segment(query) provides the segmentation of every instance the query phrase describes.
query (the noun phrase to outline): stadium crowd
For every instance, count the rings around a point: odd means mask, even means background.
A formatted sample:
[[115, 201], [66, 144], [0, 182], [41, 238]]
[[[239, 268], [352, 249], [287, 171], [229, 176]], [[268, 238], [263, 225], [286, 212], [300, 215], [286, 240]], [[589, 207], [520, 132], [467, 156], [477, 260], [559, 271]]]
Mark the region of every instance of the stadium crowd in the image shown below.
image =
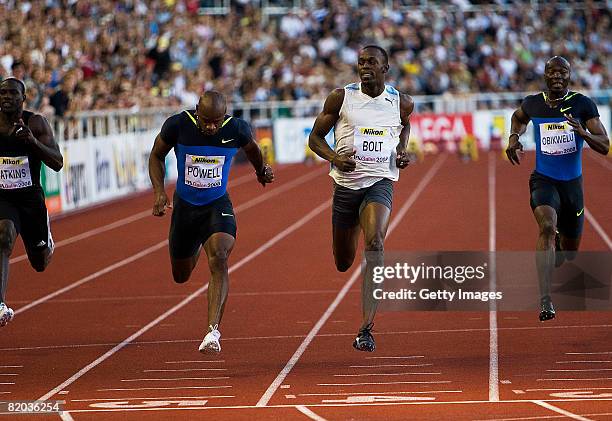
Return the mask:
[[612, 76], [612, 23], [610, 10], [600, 3], [587, 2], [585, 7], [575, 8], [559, 3], [534, 7], [528, 2], [510, 7], [490, 8], [483, 6], [477, 11], [462, 11], [461, 7], [439, 6], [427, 8], [386, 9], [376, 0], [304, 0], [304, 9], [267, 19], [249, 0], [232, 2], [232, 11], [224, 15], [202, 15], [199, 0], [0, 0], [0, 11], [4, 24], [0, 26], [0, 78], [12, 76], [25, 80], [28, 88], [28, 107], [49, 116], [88, 110], [193, 105], [204, 88], [215, 87], [237, 101], [255, 101], [323, 98], [331, 89], [356, 79], [355, 65], [359, 48], [367, 43], [377, 43], [389, 50], [391, 69], [388, 81], [407, 93], [456, 95], [471, 92], [520, 91], [540, 90], [544, 61], [555, 53], [565, 55], [573, 65], [574, 89], [595, 89], [609, 87]]

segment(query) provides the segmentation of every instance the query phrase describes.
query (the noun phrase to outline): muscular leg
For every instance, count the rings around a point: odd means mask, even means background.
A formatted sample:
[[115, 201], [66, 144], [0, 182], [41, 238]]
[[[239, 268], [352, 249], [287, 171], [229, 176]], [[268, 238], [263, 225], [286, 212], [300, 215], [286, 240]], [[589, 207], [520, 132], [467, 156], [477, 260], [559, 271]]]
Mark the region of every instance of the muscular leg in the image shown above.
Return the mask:
[[365, 255], [366, 263], [365, 274], [362, 286], [362, 299], [363, 321], [362, 328], [366, 327], [373, 322], [376, 313], [378, 302], [374, 299], [373, 292], [375, 285], [373, 281], [373, 275], [374, 267], [384, 265], [384, 242], [386, 235], [390, 217], [390, 209], [379, 203], [372, 202], [366, 205], [360, 216], [360, 224], [364, 233], [365, 243]]
[[17, 235], [15, 225], [11, 220], [5, 219], [0, 221], [0, 303], [5, 301], [5, 295], [8, 283], [9, 265], [9, 258], [12, 252]]
[[218, 232], [210, 236], [204, 245], [204, 249], [208, 257], [209, 266], [211, 274], [211, 279], [208, 290], [208, 326], [214, 326], [220, 323], [224, 310], [229, 288], [228, 265], [227, 263], [235, 242], [235, 238], [228, 233]]
[[171, 257], [171, 263], [173, 278], [176, 283], [182, 283], [186, 282], [189, 278], [198, 261], [201, 249], [200, 247], [193, 256], [187, 258], [177, 259]]
[[542, 298], [550, 297], [550, 286], [552, 277], [552, 273], [555, 265], [555, 237], [557, 222], [557, 214], [554, 208], [546, 205], [542, 205], [535, 208], [534, 215], [539, 227], [539, 234], [536, 249], [536, 263], [540, 288], [540, 293]]
[[560, 233], [560, 237], [561, 249], [564, 254], [566, 259], [571, 261], [575, 258], [580, 245], [581, 239], [581, 235], [577, 238], [571, 238], [567, 237]]
[[46, 269], [50, 262], [53, 255], [53, 251], [51, 247], [46, 246], [41, 250], [32, 250], [26, 249], [29, 260], [32, 267], [38, 272], [42, 272]]
[[355, 225], [354, 227], [341, 227], [334, 225], [333, 228], [333, 252], [336, 266], [338, 271], [345, 272], [352, 266], [356, 253], [359, 235], [359, 225]]

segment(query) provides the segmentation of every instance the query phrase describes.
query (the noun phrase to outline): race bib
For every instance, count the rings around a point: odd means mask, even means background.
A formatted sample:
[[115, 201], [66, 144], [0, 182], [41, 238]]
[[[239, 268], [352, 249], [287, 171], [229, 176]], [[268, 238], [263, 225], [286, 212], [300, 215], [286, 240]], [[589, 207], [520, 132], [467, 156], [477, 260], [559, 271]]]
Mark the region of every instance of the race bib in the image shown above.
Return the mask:
[[571, 126], [565, 121], [560, 122], [554, 122], [542, 123], [539, 125], [540, 129], [540, 138], [541, 152], [546, 155], [563, 155], [576, 152], [577, 148], [575, 138], [575, 134], [572, 130]]
[[19, 157], [0, 157], [0, 189], [18, 189], [32, 186], [32, 181], [29, 163], [27, 156], [23, 156]]
[[354, 138], [354, 143], [357, 150], [355, 156], [355, 160], [365, 163], [389, 163], [393, 151], [397, 143], [390, 134], [390, 128], [372, 127], [355, 127]]
[[192, 187], [202, 189], [218, 187], [222, 185], [222, 171], [225, 160], [225, 156], [201, 156], [186, 154], [185, 169], [185, 184]]

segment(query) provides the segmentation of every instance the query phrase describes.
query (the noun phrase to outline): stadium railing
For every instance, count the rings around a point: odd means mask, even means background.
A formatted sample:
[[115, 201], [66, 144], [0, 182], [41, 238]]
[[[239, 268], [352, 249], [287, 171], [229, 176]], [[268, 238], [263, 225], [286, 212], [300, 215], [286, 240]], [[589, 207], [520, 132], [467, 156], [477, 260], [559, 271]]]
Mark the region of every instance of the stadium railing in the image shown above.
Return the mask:
[[[58, 141], [113, 135], [125, 133], [136, 133], [159, 129], [166, 118], [181, 110], [176, 108], [153, 108], [149, 109], [123, 109], [81, 112], [61, 118], [52, 118], [51, 123]], [[479, 110], [516, 108], [528, 93], [508, 92], [504, 93], [448, 94], [436, 96], [414, 96], [415, 104], [415, 113], [467, 113]], [[255, 125], [262, 121], [269, 122], [281, 117], [314, 117], [320, 112], [323, 100], [319, 99], [305, 99], [292, 101], [248, 102], [238, 102], [230, 104], [230, 113], [243, 118]], [[599, 105], [609, 105], [612, 101], [612, 88], [598, 91], [585, 92]]]

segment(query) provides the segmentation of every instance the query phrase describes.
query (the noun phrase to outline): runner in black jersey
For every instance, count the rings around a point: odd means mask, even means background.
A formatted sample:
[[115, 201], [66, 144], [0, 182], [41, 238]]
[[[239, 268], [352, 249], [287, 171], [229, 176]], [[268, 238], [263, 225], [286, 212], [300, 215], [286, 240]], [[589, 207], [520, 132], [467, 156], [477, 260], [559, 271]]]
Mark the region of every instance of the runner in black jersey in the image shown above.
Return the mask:
[[234, 245], [236, 234], [236, 224], [232, 204], [226, 191], [232, 158], [241, 147], [256, 171], [257, 180], [263, 185], [273, 182], [274, 177], [271, 167], [265, 165], [259, 148], [246, 121], [226, 115], [226, 102], [224, 97], [215, 90], [203, 93], [195, 110], [186, 110], [167, 119], [155, 141], [149, 162], [149, 171], [155, 195], [153, 214], [162, 217], [168, 204], [168, 198], [164, 190], [165, 156], [174, 148], [177, 159], [178, 175], [169, 238], [170, 255], [174, 282], [182, 283], [188, 280], [198, 260], [201, 248], [205, 251], [212, 276], [208, 287], [208, 331], [199, 348], [201, 352], [220, 352], [218, 327], [222, 317], [229, 286], [227, 261]]
[[521, 105], [513, 114], [507, 156], [512, 164], [521, 164], [518, 153], [523, 147], [519, 140], [529, 122], [533, 121], [536, 147], [536, 167], [530, 178], [531, 206], [539, 228], [536, 258], [541, 295], [540, 321], [544, 321], [556, 317], [550, 296], [550, 283], [554, 267], [560, 265], [565, 258], [572, 259], [579, 247], [583, 228], [584, 210], [582, 183], [582, 148], [585, 141], [595, 151], [606, 155], [610, 147], [608, 136], [599, 116], [597, 108], [591, 99], [577, 92], [568, 90], [571, 73], [569, 62], [564, 57], [556, 56], [546, 62], [544, 77], [547, 88], [545, 92], [526, 97]]
[[59, 171], [63, 165], [63, 159], [48, 122], [40, 115], [22, 109], [26, 98], [24, 82], [14, 78], [8, 78], [0, 82], [0, 327], [5, 325], [14, 317], [14, 312], [5, 303], [5, 297], [8, 280], [9, 260], [17, 236], [21, 234], [30, 263], [35, 270], [40, 272], [45, 270], [53, 253], [53, 244], [43, 190], [40, 183], [41, 163], [45, 164], [55, 171]]

